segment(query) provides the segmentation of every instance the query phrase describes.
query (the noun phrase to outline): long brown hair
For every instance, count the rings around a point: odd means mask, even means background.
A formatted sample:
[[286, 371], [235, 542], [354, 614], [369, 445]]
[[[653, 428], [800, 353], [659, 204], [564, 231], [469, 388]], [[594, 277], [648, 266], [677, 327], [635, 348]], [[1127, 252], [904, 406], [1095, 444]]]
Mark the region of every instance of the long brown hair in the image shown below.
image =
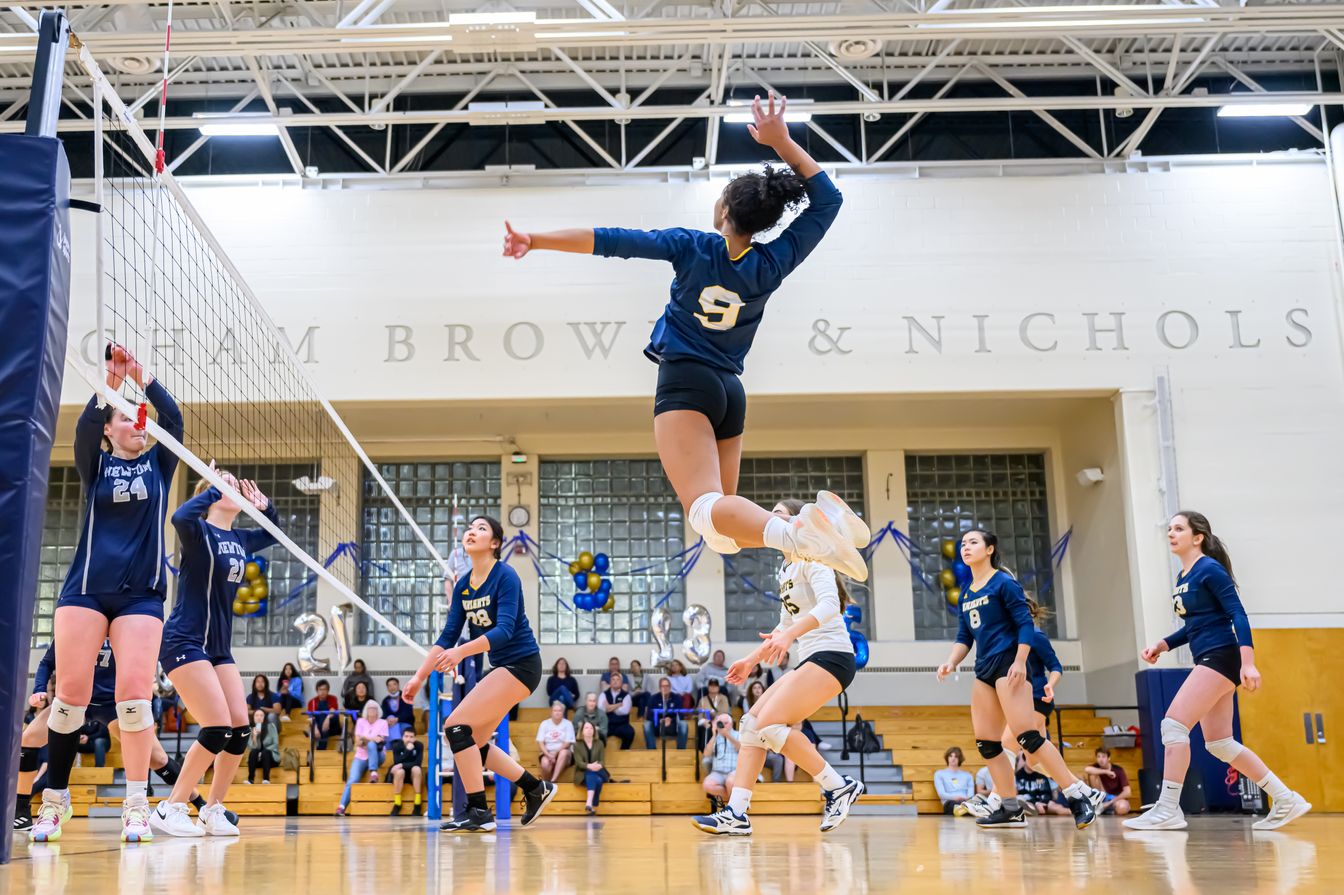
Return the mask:
[[1053, 610], [1041, 604], [1031, 595], [1027, 594], [1026, 599], [1033, 623], [1040, 626], [1050, 619], [1054, 614]]
[[1230, 555], [1225, 544], [1212, 532], [1211, 525], [1207, 517], [1195, 511], [1181, 510], [1172, 515], [1184, 517], [1189, 524], [1193, 534], [1202, 536], [1204, 541], [1199, 545], [1203, 554], [1217, 561], [1235, 581]]
[[[804, 506], [804, 501], [793, 498], [779, 500], [776, 505], [784, 507], [791, 516], [795, 517], [800, 514]], [[839, 573], [835, 573], [835, 579], [842, 613], [848, 604], [852, 601], [847, 591], [842, 577]]]

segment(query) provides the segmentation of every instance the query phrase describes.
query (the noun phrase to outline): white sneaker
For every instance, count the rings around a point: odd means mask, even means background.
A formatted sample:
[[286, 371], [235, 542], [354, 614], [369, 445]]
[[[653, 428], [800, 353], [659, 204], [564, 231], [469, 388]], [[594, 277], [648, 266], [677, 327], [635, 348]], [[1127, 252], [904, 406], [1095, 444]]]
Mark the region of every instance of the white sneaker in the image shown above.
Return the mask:
[[209, 805], [199, 813], [200, 824], [204, 827], [205, 833], [212, 836], [239, 836], [239, 830], [237, 826], [230, 822], [226, 815], [226, 810], [222, 802], [214, 805]]
[[[151, 842], [154, 837], [149, 818], [152, 812], [147, 797], [143, 794], [137, 794], [126, 798], [123, 804], [121, 841], [127, 843]], [[182, 806], [185, 817], [186, 805]]]
[[68, 792], [59, 796], [53, 789], [45, 789], [43, 793], [42, 801], [37, 815], [31, 828], [28, 832], [30, 841], [38, 843], [58, 841], [61, 837], [62, 826], [73, 814]]
[[867, 581], [868, 567], [848, 536], [840, 531], [815, 504], [806, 504], [795, 521], [793, 530], [797, 547], [796, 553], [800, 558], [821, 563], [859, 582]]
[[[978, 819], [988, 817], [997, 806], [991, 806], [987, 798], [979, 794], [976, 794], [966, 801], [956, 807], [964, 809], [963, 814], [971, 816]], [[954, 816], [956, 813], [956, 809], [954, 809]]]
[[818, 492], [816, 504], [838, 529], [847, 535], [856, 548], [861, 549], [866, 548], [871, 541], [872, 535], [870, 528], [861, 518], [857, 516], [840, 497], [832, 492], [823, 490]]
[[821, 751], [829, 751], [834, 748], [832, 744], [827, 741], [823, 739], [817, 743], [817, 749]]
[[205, 835], [206, 831], [202, 824], [190, 817], [186, 803], [173, 803], [164, 799], [149, 814], [148, 818], [150, 826], [166, 834], [179, 837], [200, 837]]
[[1189, 826], [1179, 806], [1173, 808], [1159, 802], [1155, 806], [1139, 816], [1122, 821], [1125, 827], [1135, 830], [1182, 830]]
[[861, 781], [845, 776], [843, 786], [835, 790], [824, 792], [825, 802], [823, 819], [819, 829], [823, 832], [827, 832], [839, 826], [847, 817], [851, 807], [865, 791], [865, 786]]
[[1253, 830], [1262, 831], [1274, 830], [1287, 824], [1310, 811], [1313, 806], [1300, 795], [1294, 791], [1282, 799], [1273, 799], [1270, 813], [1264, 818], [1252, 824]]

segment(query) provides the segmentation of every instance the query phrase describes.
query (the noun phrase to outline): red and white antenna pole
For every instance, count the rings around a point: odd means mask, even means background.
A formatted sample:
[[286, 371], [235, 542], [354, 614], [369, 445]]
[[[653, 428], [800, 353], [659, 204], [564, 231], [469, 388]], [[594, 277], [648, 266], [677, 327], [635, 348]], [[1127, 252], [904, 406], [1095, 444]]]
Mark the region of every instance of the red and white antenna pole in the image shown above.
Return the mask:
[[173, 0], [168, 0], [165, 39], [162, 69], [162, 76], [159, 115], [159, 124], [156, 141], [155, 170], [157, 174], [162, 174], [165, 168], [164, 134], [166, 115], [166, 102], [168, 86], [171, 37], [173, 9]]

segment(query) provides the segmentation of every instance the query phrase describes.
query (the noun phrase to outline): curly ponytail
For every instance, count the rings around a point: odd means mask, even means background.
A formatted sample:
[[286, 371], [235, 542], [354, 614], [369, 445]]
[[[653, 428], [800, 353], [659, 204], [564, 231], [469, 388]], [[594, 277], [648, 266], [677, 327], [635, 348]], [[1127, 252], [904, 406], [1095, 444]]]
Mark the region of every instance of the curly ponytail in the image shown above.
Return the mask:
[[738, 232], [748, 236], [769, 230], [776, 226], [787, 211], [799, 206], [806, 197], [805, 178], [786, 167], [773, 167], [767, 164], [761, 173], [752, 172], [736, 176], [724, 189], [723, 200], [727, 217]]

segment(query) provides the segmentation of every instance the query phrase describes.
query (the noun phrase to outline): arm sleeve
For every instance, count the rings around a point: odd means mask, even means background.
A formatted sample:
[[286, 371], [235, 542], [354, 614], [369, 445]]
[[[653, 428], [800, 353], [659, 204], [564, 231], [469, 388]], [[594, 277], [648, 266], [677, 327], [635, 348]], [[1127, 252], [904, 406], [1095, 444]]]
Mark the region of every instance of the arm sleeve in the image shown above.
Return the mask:
[[441, 633], [435, 643], [440, 648], [446, 650], [451, 648], [456, 644], [466, 620], [461, 601], [456, 597], [458, 586], [454, 585], [454, 596], [451, 601], [447, 619]]
[[201, 520], [211, 505], [221, 498], [221, 492], [213, 486], [183, 503], [172, 515], [171, 522], [184, 546], [200, 546], [204, 541], [200, 525]]
[[974, 638], [967, 617], [967, 613], [961, 611], [959, 604], [957, 608], [958, 616], [958, 630], [954, 641], [970, 648], [974, 645]]
[[[146, 399], [155, 407], [158, 425], [180, 442], [184, 433], [184, 420], [180, 408], [169, 392], [156, 377], [145, 390]], [[162, 445], [156, 445], [159, 465], [165, 486], [172, 481], [178, 462], [178, 457]]]
[[[249, 555], [271, 546], [277, 543], [276, 539], [262, 527], [238, 529], [236, 533], [243, 548]], [[279, 527], [280, 520], [273, 501], [271, 499], [263, 513], [269, 521]]]
[[676, 262], [687, 254], [694, 251], [695, 232], [682, 228], [650, 231], [620, 228], [594, 228], [594, 254], [605, 257], [638, 258]]
[[1024, 592], [1018, 582], [1009, 578], [999, 590], [1000, 597], [1008, 614], [1016, 626], [1018, 633], [1018, 645], [1031, 645], [1035, 632], [1034, 626]]
[[49, 647], [43, 655], [35, 672], [32, 694], [46, 693], [51, 676], [54, 671], [54, 647]]
[[1032, 649], [1038, 656], [1047, 671], [1063, 673], [1062, 665], [1048, 637], [1042, 632], [1038, 630], [1033, 630]]
[[1235, 582], [1222, 566], [1210, 563], [1210, 570], [1205, 579], [1206, 587], [1223, 610], [1231, 619], [1238, 645], [1244, 647], [1253, 647], [1253, 640], [1248, 618], [1240, 599]]
[[77, 471], [86, 487], [91, 487], [96, 477], [102, 451], [101, 443], [104, 425], [104, 411], [97, 406], [98, 396], [94, 395], [90, 400], [76, 422], [74, 441], [74, 453]]
[[1189, 639], [1188, 626], [1185, 625], [1163, 639], [1167, 643], [1169, 651], [1174, 650], [1188, 643]]
[[949, 774], [945, 769], [935, 771], [934, 778], [935, 789], [940, 800], [947, 801], [951, 799], [955, 794], [949, 791], [946, 785]]
[[823, 625], [841, 614], [841, 605], [835, 575], [831, 569], [818, 563], [810, 563], [808, 570], [809, 583], [816, 597], [817, 605], [808, 613], [817, 620], [819, 625]]
[[514, 637], [523, 600], [520, 581], [515, 574], [503, 574], [501, 578], [496, 598], [496, 616], [494, 626], [485, 634], [492, 650], [502, 647], [510, 642]]
[[775, 261], [781, 277], [786, 276], [802, 263], [820, 242], [836, 218], [843, 201], [842, 195], [825, 172], [818, 172], [806, 181], [806, 189], [809, 201], [806, 209], [798, 215], [779, 237], [760, 248]]

